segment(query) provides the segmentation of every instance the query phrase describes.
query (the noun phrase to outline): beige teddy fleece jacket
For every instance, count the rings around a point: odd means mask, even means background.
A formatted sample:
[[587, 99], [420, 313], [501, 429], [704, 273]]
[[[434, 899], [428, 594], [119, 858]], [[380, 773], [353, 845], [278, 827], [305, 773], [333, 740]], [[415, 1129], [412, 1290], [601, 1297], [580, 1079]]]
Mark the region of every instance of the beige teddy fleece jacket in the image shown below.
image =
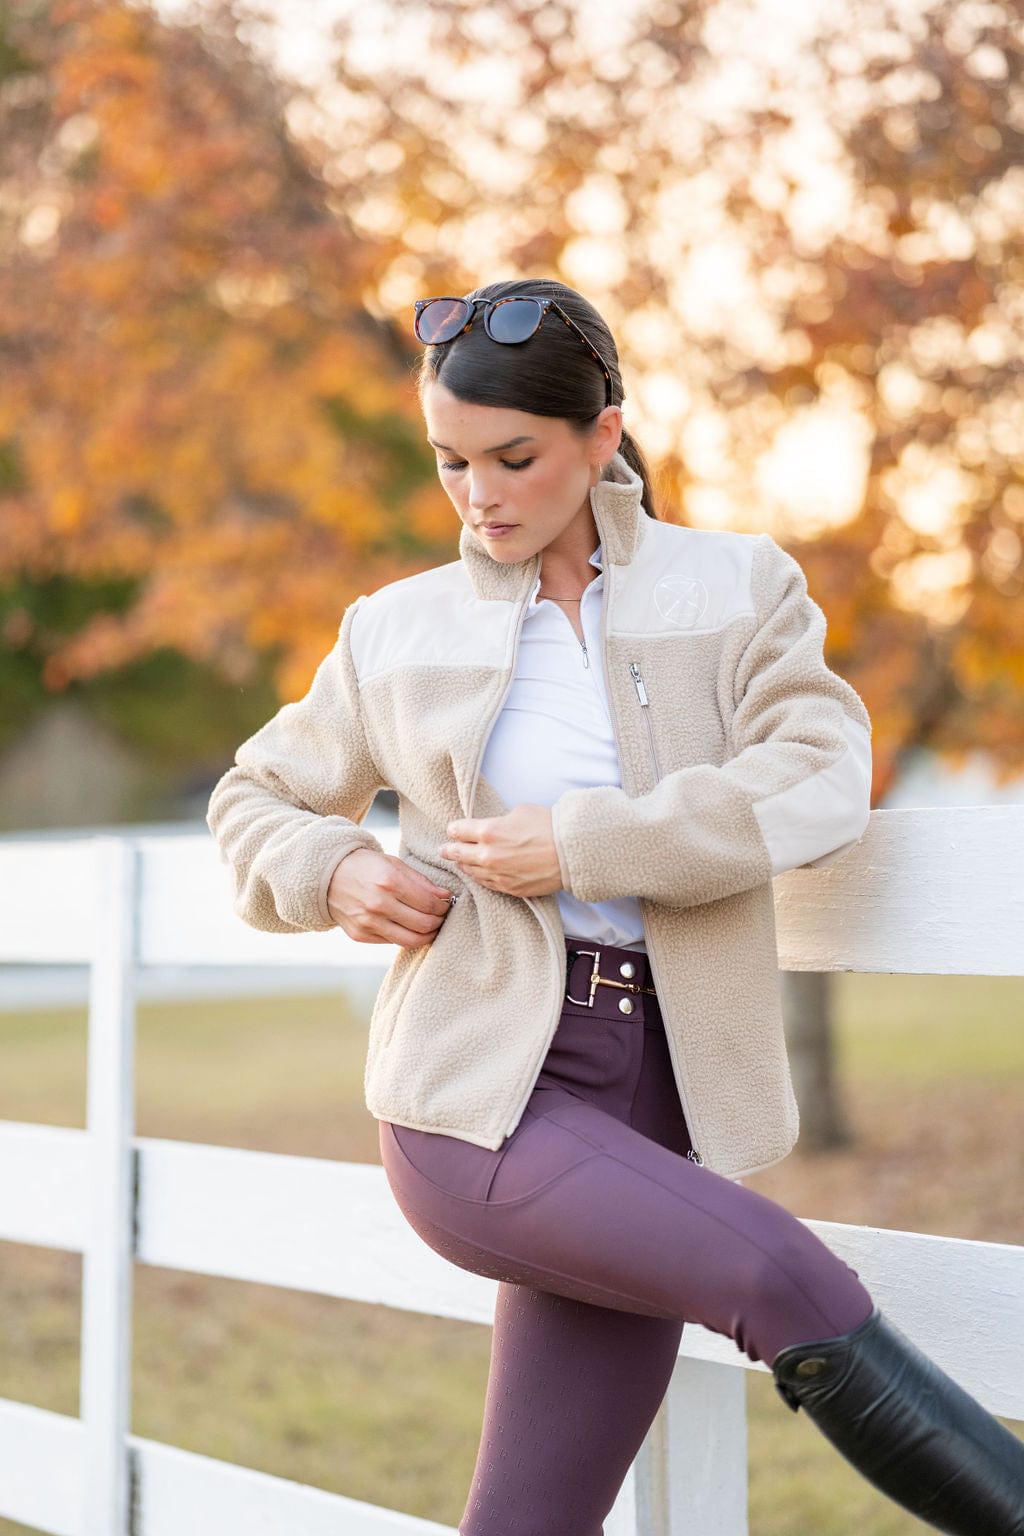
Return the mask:
[[[798, 1120], [784, 1043], [771, 880], [785, 868], [833, 862], [860, 839], [869, 817], [870, 721], [857, 692], [823, 663], [824, 618], [797, 563], [767, 535], [698, 530], [652, 519], [642, 510], [640, 480], [617, 454], [590, 496], [603, 552], [602, 634], [608, 702], [620, 755], [622, 786], [568, 790], [551, 809], [565, 889], [584, 902], [637, 896], [680, 1098], [699, 1160], [736, 1178], [783, 1158], [797, 1140]], [[207, 822], [234, 877], [234, 911], [252, 927], [277, 933], [331, 928], [325, 896], [337, 862], [356, 847], [382, 848], [362, 822], [379, 788], [391, 787], [400, 800], [400, 857], [458, 897], [429, 945], [398, 949], [371, 1011], [365, 1072], [365, 1103], [375, 1117], [497, 1149], [518, 1125], [558, 1023], [565, 987], [565, 937], [555, 894], [520, 899], [479, 886], [438, 854], [451, 818], [500, 815], [509, 809], [479, 772], [486, 741], [513, 679], [518, 638], [541, 558], [499, 564], [468, 527], [462, 527], [459, 559], [387, 585], [351, 603], [304, 699], [286, 705], [241, 746], [211, 794]]]

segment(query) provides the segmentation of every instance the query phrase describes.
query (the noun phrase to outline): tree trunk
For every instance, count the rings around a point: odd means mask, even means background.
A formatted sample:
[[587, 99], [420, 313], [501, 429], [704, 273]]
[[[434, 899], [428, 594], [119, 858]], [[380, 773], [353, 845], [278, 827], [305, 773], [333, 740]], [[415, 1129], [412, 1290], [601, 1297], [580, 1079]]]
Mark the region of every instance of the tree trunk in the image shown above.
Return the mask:
[[832, 1021], [832, 978], [830, 973], [782, 972], [782, 993], [786, 1035], [800, 1117], [800, 1147], [809, 1153], [849, 1146], [852, 1138], [837, 1082]]

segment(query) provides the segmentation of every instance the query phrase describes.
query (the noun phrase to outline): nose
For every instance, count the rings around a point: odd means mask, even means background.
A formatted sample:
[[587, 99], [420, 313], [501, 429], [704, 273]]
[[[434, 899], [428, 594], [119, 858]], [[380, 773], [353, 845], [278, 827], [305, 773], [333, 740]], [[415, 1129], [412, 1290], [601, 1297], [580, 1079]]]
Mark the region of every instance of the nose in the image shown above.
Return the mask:
[[471, 510], [478, 513], [483, 513], [497, 506], [500, 499], [493, 475], [486, 471], [477, 471], [471, 475], [468, 496], [468, 503]]

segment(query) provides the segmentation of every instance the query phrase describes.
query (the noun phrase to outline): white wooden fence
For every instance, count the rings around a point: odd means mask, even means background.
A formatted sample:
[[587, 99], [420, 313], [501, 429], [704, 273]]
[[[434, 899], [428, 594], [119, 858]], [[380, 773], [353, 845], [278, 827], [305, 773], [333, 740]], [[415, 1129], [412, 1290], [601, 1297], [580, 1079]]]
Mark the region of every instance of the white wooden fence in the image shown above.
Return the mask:
[[[130, 1328], [133, 1261], [259, 1282], [490, 1324], [496, 1284], [451, 1265], [429, 1250], [403, 1221], [380, 1168], [133, 1136], [134, 983], [140, 968], [157, 965], [366, 964], [368, 951], [342, 932], [268, 936], [246, 927], [231, 911], [228, 874], [208, 836], [13, 841], [0, 849], [0, 962], [87, 963], [91, 968], [86, 1131], [0, 1121], [0, 1238], [83, 1253], [80, 1418], [0, 1399], [0, 1515], [64, 1536], [425, 1536], [451, 1528], [145, 1440], [130, 1433]], [[1024, 807], [875, 811], [859, 847], [833, 867], [787, 873], [775, 885], [781, 967], [789, 969], [1024, 975]], [[1024, 1248], [811, 1221], [820, 1236], [858, 1270], [884, 1310], [992, 1411], [1024, 1420]], [[744, 1369], [755, 1369], [729, 1340], [687, 1327], [668, 1394], [606, 1524], [606, 1536], [740, 1536], [747, 1531]]]

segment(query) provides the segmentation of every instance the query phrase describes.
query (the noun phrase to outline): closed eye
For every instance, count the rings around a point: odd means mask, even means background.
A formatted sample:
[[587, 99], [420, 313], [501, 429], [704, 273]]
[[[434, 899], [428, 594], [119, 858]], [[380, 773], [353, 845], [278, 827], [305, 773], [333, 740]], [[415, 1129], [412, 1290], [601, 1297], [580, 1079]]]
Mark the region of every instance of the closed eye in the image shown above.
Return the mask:
[[[508, 461], [503, 459], [499, 461], [503, 466], [512, 471], [519, 471], [528, 468], [534, 461], [534, 457], [528, 457], [520, 461]], [[466, 461], [452, 461], [440, 460], [440, 467], [446, 471], [459, 472], [466, 468]]]

